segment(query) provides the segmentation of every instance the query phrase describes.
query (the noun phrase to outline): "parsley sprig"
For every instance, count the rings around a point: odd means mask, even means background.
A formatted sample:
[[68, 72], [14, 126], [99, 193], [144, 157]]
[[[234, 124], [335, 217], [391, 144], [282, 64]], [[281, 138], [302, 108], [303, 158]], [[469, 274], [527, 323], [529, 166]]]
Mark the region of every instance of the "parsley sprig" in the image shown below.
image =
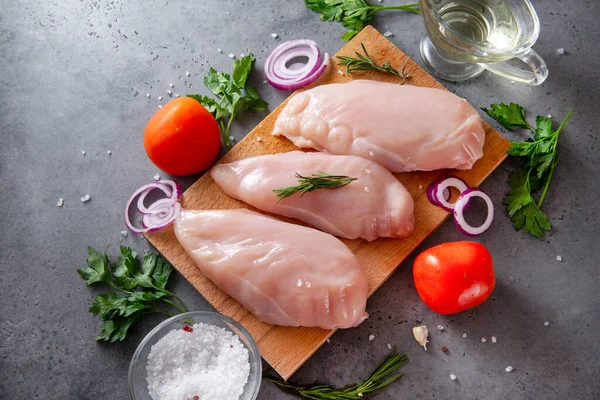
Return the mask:
[[[528, 129], [533, 133], [533, 137], [525, 141], [513, 142], [507, 153], [521, 158], [522, 162], [519, 170], [509, 175], [508, 183], [512, 190], [507, 193], [503, 202], [507, 208], [508, 214], [514, 227], [518, 230], [523, 229], [537, 237], [542, 237], [544, 231], [550, 231], [552, 227], [547, 215], [540, 209], [546, 197], [555, 168], [558, 163], [557, 146], [560, 133], [571, 116], [573, 110], [569, 111], [558, 128], [554, 131], [552, 118], [544, 116], [537, 116], [535, 128], [528, 124], [524, 117], [525, 111], [523, 107], [514, 103], [502, 104], [492, 104], [489, 109], [481, 108], [484, 112], [510, 130], [519, 129]], [[533, 195], [541, 189], [541, 194], [536, 202]]]
[[[95, 339], [113, 342], [124, 340], [128, 330], [138, 319], [144, 315], [152, 313], [160, 313], [170, 316], [174, 315], [158, 306], [159, 302], [166, 304], [181, 313], [189, 311], [182, 300], [165, 288], [172, 270], [169, 264], [156, 254], [146, 254], [140, 266], [136, 251], [128, 247], [121, 246], [117, 262], [111, 265], [106, 254], [89, 247], [87, 261], [88, 267], [77, 270], [88, 286], [99, 283], [107, 284], [114, 290], [97, 295], [89, 311], [94, 314], [99, 315], [103, 322], [100, 335]], [[178, 304], [169, 298], [178, 300]]]
[[249, 109], [251, 109], [263, 111], [267, 109], [268, 104], [260, 98], [255, 89], [250, 85], [246, 83], [255, 61], [255, 57], [252, 53], [240, 58], [235, 61], [231, 75], [221, 72], [217, 72], [212, 66], [209, 70], [208, 75], [204, 77], [204, 83], [207, 88], [218, 97], [218, 100], [205, 96], [194, 94], [188, 96], [198, 101], [210, 112], [211, 112], [219, 124], [222, 141], [228, 149], [232, 148], [230, 136], [230, 131], [233, 120], [241, 113]]
[[406, 364], [409, 360], [406, 355], [398, 355], [395, 348], [365, 381], [356, 384], [352, 384], [339, 388], [320, 384], [308, 386], [309, 385], [296, 385], [276, 379], [270, 376], [265, 376], [265, 379], [277, 385], [281, 390], [305, 399], [322, 400], [345, 399], [367, 399], [379, 394], [376, 392], [400, 378], [404, 374], [396, 372], [399, 368]]
[[401, 10], [411, 12], [416, 14], [420, 14], [418, 3], [414, 3], [402, 5], [379, 5], [372, 3], [367, 0], [305, 0], [305, 5], [310, 9], [321, 14], [321, 20], [326, 21], [334, 21], [339, 22], [349, 30], [342, 36], [342, 40], [348, 41], [360, 32], [368, 22], [372, 20], [375, 13], [384, 10]]

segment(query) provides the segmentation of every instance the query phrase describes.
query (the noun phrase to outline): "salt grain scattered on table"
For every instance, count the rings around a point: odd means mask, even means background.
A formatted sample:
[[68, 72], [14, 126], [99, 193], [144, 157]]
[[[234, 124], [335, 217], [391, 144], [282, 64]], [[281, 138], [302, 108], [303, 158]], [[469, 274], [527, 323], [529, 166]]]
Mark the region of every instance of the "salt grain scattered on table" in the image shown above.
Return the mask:
[[548, 326], [551, 324], [547, 321], [545, 321], [544, 324], [544, 326]]
[[158, 96], [158, 100], [160, 101], [164, 98], [162, 96]]
[[462, 334], [463, 338], [466, 338], [467, 337], [467, 333], [465, 332]]
[[172, 88], [174, 88], [174, 84], [172, 83], [171, 83], [168, 85]]
[[91, 200], [91, 196], [88, 194], [84, 195], [84, 196], [80, 198], [81, 202], [85, 203]]
[[390, 349], [391, 351], [392, 347], [391, 344], [388, 343], [387, 345], [388, 349]]
[[160, 180], [161, 176], [160, 178], [160, 174], [156, 173], [153, 178], [156, 182], [157, 181]]
[[444, 330], [444, 327], [442, 325], [438, 325], [437, 328], [437, 329], [442, 330]]
[[452, 379], [453, 381], [457, 379], [456, 375], [452, 374], [450, 374], [451, 381]]
[[64, 200], [63, 198], [59, 198], [56, 205], [58, 206], [56, 207], [62, 207], [64, 204]]
[[185, 73], [188, 78], [190, 76], [190, 72], [189, 71], [185, 71], [187, 72]]
[[229, 53], [228, 56], [233, 59], [235, 59], [236, 58], [235, 54], [231, 53]]
[[112, 154], [111, 150], [107, 150], [107, 154], [110, 155]]
[[488, 340], [484, 337], [482, 337], [481, 340], [482, 343], [486, 343], [487, 341]]
[[217, 48], [217, 52], [219, 53], [223, 53], [223, 50], [221, 48]]
[[175, 97], [177, 98], [181, 96], [177, 93], [175, 93], [174, 96]]
[[207, 324], [200, 323], [193, 325], [190, 330], [176, 329], [168, 333], [151, 348], [146, 366], [148, 391], [151, 398], [158, 399], [187, 399], [190, 392], [202, 399], [237, 399], [242, 393], [250, 372], [249, 356], [248, 351], [241, 342], [238, 336], [222, 328]]
[[375, 336], [371, 334], [368, 339], [370, 340], [368, 341], [373, 341], [375, 337]]
[[385, 37], [389, 37], [394, 35], [391, 31], [387, 31], [382, 35]]
[[170, 97], [172, 95], [172, 91], [171, 90], [167, 90], [167, 93]]
[[561, 55], [565, 54], [565, 49], [563, 48], [558, 48], [557, 51], [557, 53]]
[[81, 154], [85, 156], [86, 155], [86, 151], [82, 150], [81, 153]]
[[561, 262], [562, 261], [562, 257], [563, 256], [559, 255], [556, 257], [557, 261]]
[[271, 33], [271, 35], [273, 38], [277, 38], [278, 36], [278, 34], [276, 33]]
[[158, 108], [161, 109], [162, 107], [162, 105], [158, 105]]
[[494, 336], [492, 336], [491, 339], [492, 343], [497, 343], [497, 338]]
[[128, 235], [128, 231], [126, 231], [124, 230], [120, 232], [123, 237], [127, 237]]
[[515, 282], [515, 278], [513, 276], [509, 276], [510, 283], [511, 282]]
[[505, 369], [505, 371], [509, 373], [513, 371], [515, 369], [511, 366], [507, 366]]
[[331, 341], [328, 337], [326, 340], [327, 343], [331, 343]]
[[150, 98], [150, 93], [146, 93], [146, 97], [149, 98]]
[[547, 114], [546, 117], [548, 118], [552, 118], [552, 115], [551, 114]]

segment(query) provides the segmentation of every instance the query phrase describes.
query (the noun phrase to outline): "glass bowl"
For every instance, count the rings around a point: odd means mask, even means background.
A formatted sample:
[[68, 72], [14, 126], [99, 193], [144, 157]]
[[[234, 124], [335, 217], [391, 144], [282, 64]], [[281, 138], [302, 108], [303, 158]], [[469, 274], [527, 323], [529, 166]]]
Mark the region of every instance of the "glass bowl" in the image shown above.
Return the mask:
[[192, 319], [194, 324], [199, 323], [209, 324], [223, 328], [237, 335], [248, 351], [249, 357], [250, 370], [247, 383], [245, 384], [243, 393], [238, 400], [256, 400], [260, 386], [262, 374], [261, 358], [256, 343], [244, 327], [234, 320], [217, 312], [193, 311], [174, 316], [164, 321], [154, 328], [142, 341], [137, 348], [132, 358], [128, 374], [128, 383], [131, 400], [152, 400], [148, 393], [146, 363], [152, 346], [173, 329], [182, 329], [183, 325], [187, 325]]

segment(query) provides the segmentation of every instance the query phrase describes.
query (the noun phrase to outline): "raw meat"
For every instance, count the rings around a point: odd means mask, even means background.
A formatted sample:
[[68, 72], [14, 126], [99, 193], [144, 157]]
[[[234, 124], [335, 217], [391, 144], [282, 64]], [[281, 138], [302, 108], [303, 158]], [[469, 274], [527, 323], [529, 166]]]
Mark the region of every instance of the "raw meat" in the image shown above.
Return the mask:
[[445, 90], [362, 80], [357, 80], [349, 83], [324, 85], [296, 94], [282, 110], [275, 124], [273, 134], [286, 136], [298, 147], [311, 148], [336, 154], [355, 155], [376, 161], [394, 172], [401, 172], [421, 170], [426, 171], [444, 168], [469, 169], [481, 157], [485, 136], [479, 114], [468, 102]]
[[283, 222], [246, 209], [228, 210], [182, 211], [174, 225], [174, 231], [180, 243], [205, 276], [239, 302], [261, 320], [274, 325], [320, 327], [326, 329], [353, 327], [361, 323], [366, 316], [365, 311], [368, 288], [366, 276], [353, 253], [340, 241], [333, 236], [313, 229]]
[[[290, 152], [249, 158], [229, 164], [221, 164], [214, 167], [211, 172], [212, 179], [228, 194], [266, 212], [292, 217], [307, 223], [321, 230], [341, 237], [353, 239], [361, 237], [370, 241], [380, 237], [404, 238], [413, 232], [414, 224], [414, 202], [407, 190], [387, 169], [372, 161], [354, 156], [342, 156], [323, 153]], [[302, 196], [298, 193], [280, 200], [272, 190], [299, 184], [295, 173], [307, 176], [321, 171], [333, 175], [342, 175], [359, 178], [346, 186], [335, 189], [321, 189], [306, 193]]]

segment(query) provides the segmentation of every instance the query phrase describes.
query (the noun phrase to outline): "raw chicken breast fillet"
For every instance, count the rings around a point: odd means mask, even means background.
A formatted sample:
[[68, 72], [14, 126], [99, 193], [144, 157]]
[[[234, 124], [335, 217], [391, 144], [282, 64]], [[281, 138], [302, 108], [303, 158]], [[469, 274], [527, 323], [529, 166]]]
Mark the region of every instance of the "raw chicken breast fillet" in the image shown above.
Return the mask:
[[357, 80], [349, 83], [324, 85], [296, 94], [282, 110], [274, 126], [273, 134], [286, 136], [298, 147], [311, 148], [336, 154], [355, 155], [376, 161], [394, 172], [400, 172], [421, 170], [426, 171], [445, 168], [470, 169], [482, 155], [485, 134], [479, 114], [468, 102], [445, 90], [363, 80]]
[[[364, 238], [370, 241], [380, 237], [404, 238], [413, 232], [414, 224], [414, 202], [407, 190], [387, 169], [372, 161], [354, 156], [343, 156], [320, 153], [307, 153], [299, 151], [278, 154], [258, 156], [227, 164], [221, 164], [214, 167], [211, 172], [212, 179], [228, 194], [266, 212], [292, 217], [307, 223], [323, 231], [345, 238]], [[344, 175], [358, 179], [343, 187], [334, 189], [321, 189], [306, 193], [302, 196], [298, 193], [280, 200], [272, 190], [299, 184], [296, 172], [305, 177], [320, 171], [333, 175]]]
[[353, 253], [340, 241], [333, 236], [313, 229], [280, 221], [246, 209], [231, 210], [183, 211], [174, 223], [174, 231], [180, 243], [204, 275], [260, 319], [273, 325], [320, 327], [325, 329], [348, 328], [360, 324], [366, 316], [365, 311], [368, 289], [367, 278]]

